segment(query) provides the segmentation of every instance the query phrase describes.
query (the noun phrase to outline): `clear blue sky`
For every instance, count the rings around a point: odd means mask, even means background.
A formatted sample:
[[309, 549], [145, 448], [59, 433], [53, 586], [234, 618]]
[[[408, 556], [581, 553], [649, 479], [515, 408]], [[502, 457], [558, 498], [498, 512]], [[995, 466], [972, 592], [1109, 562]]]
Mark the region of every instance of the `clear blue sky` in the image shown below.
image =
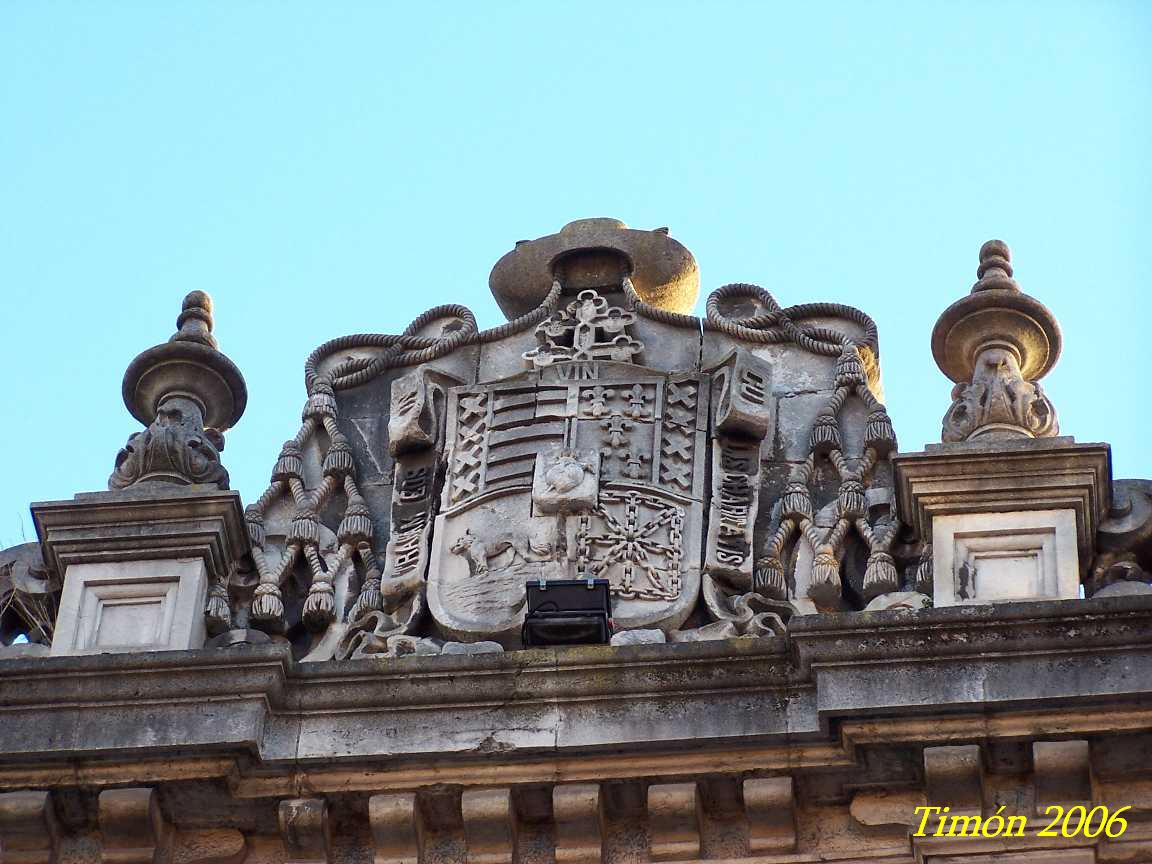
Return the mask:
[[951, 386], [931, 360], [928, 337], [938, 313], [972, 286], [979, 244], [997, 236], [1011, 244], [1019, 283], [1055, 311], [1066, 334], [1063, 359], [1045, 381], [1067, 435], [1112, 443], [1116, 476], [1152, 476], [1149, 327], [1152, 323], [1152, 4], [1144, 2], [650, 3], [59, 2], [0, 1], [0, 340], [4, 369], [0, 547], [34, 538], [27, 503], [104, 488], [115, 454], [136, 425], [120, 402], [121, 375], [135, 353], [170, 336], [183, 294], [201, 288], [215, 296], [220, 344], [247, 376], [249, 411], [229, 437], [224, 460], [246, 502], [260, 494], [282, 441], [296, 432], [303, 397], [302, 363], [313, 346], [348, 331], [397, 332], [427, 306], [453, 301], [470, 304], [484, 327], [501, 320], [485, 283], [490, 267], [516, 240], [550, 233], [574, 218], [609, 215], [645, 229], [665, 225], [698, 256], [706, 292], [728, 281], [757, 281], [785, 304], [831, 299], [860, 306], [878, 320], [887, 397], [904, 450], [937, 440]]

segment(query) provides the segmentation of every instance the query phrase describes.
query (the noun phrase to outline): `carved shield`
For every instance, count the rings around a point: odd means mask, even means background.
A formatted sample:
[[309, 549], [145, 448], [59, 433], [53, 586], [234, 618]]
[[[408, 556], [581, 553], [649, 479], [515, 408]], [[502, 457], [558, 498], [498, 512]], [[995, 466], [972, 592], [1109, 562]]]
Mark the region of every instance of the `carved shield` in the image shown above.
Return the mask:
[[435, 531], [428, 585], [429, 607], [443, 632], [463, 640], [495, 639], [512, 644], [517, 640], [525, 611], [525, 585], [530, 579], [603, 578], [609, 581], [616, 629], [678, 626], [690, 613], [699, 591], [708, 387], [704, 375], [667, 375], [628, 363], [568, 361], [497, 382], [452, 388], [449, 392], [446, 474]]

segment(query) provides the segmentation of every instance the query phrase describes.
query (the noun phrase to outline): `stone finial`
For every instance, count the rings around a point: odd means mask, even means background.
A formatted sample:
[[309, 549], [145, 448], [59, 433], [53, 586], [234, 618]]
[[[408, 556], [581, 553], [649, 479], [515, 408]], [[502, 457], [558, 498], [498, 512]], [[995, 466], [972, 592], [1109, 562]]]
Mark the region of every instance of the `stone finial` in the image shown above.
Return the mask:
[[184, 299], [181, 312], [177, 319], [177, 331], [168, 342], [195, 342], [214, 349], [219, 346], [213, 334], [212, 301], [209, 295], [202, 291], [192, 291]]
[[986, 290], [1003, 290], [1020, 291], [1019, 285], [1013, 278], [1013, 269], [1010, 262], [1011, 254], [1007, 244], [1000, 240], [993, 239], [983, 243], [979, 253], [980, 262], [977, 271], [978, 280], [971, 289], [973, 293]]
[[584, 290], [598, 290], [604, 293], [621, 289], [623, 280], [629, 277], [640, 298], [646, 303], [669, 311], [688, 313], [692, 312], [699, 290], [699, 271], [691, 251], [669, 236], [666, 226], [651, 231], [630, 229], [621, 221], [609, 218], [593, 218], [573, 221], [555, 234], [528, 241], [521, 241], [497, 262], [490, 275], [490, 289], [502, 310], [510, 320], [531, 311], [549, 295], [554, 281], [559, 281], [566, 295], [575, 295]]
[[1010, 252], [1004, 241], [990, 240], [981, 247], [978, 279], [970, 294], [948, 307], [937, 322], [932, 335], [932, 353], [940, 369], [956, 383], [952, 394], [953, 402], [943, 421], [942, 440], [949, 443], [972, 440], [1051, 437], [1058, 434], [1056, 412], [1037, 381], [1057, 363], [1062, 341], [1058, 321], [1043, 304], [1021, 291], [1013, 276]]
[[178, 331], [165, 343], [147, 349], [132, 361], [125, 373], [122, 390], [124, 402], [134, 417], [149, 428], [132, 436], [118, 455], [108, 488], [121, 489], [143, 482], [185, 484], [209, 484], [228, 489], [228, 474], [220, 463], [219, 453], [224, 447], [223, 433], [241, 417], [246, 404], [246, 385], [237, 367], [217, 349], [217, 342], [213, 334], [212, 301], [204, 291], [193, 291], [185, 297], [177, 323]]

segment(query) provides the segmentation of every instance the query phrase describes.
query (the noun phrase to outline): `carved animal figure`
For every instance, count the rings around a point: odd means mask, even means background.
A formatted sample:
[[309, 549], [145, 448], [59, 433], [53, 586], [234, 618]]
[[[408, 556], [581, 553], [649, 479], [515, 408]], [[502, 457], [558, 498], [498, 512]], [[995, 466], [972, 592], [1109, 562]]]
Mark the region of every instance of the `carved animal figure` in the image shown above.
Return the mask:
[[490, 571], [490, 561], [503, 553], [511, 551], [511, 558], [506, 566], [545, 560], [552, 554], [553, 543], [535, 541], [527, 528], [510, 527], [506, 520], [492, 513], [481, 511], [478, 515], [481, 519], [475, 530], [469, 528], [451, 544], [449, 551], [464, 558], [468, 563], [471, 575], [480, 577]]

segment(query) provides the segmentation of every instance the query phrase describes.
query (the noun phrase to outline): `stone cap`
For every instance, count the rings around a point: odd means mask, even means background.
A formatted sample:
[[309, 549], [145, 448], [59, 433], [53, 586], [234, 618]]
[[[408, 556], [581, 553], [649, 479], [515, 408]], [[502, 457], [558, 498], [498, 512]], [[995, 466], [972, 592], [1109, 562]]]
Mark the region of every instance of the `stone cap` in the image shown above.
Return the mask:
[[185, 297], [177, 323], [179, 330], [165, 343], [149, 348], [134, 358], [125, 372], [122, 385], [123, 400], [131, 415], [147, 427], [154, 420], [161, 402], [169, 396], [182, 396], [193, 400], [201, 409], [204, 425], [223, 432], [235, 425], [246, 408], [247, 392], [243, 377], [236, 365], [217, 349], [212, 330], [212, 301], [206, 293], [194, 290]]
[[170, 488], [81, 494], [70, 500], [34, 503], [30, 506], [47, 565], [62, 576], [69, 564], [142, 560], [203, 558], [210, 578], [227, 578], [236, 559], [248, 552], [249, 544], [238, 491], [222, 491], [214, 486]]
[[932, 331], [931, 348], [937, 366], [954, 382], [970, 382], [979, 352], [992, 345], [1008, 349], [1015, 354], [1024, 379], [1031, 381], [1043, 377], [1058, 361], [1062, 345], [1062, 335], [1056, 318], [1044, 304], [1021, 291], [1013, 276], [1009, 249], [1003, 241], [990, 240], [981, 247], [977, 281], [969, 294], [951, 305], [941, 315]]
[[699, 291], [699, 272], [695, 259], [688, 249], [668, 235], [667, 227], [650, 231], [630, 229], [621, 221], [609, 218], [595, 218], [572, 221], [557, 233], [529, 241], [521, 241], [498, 261], [491, 272], [489, 282], [492, 293], [501, 309], [510, 320], [535, 309], [548, 294], [556, 278], [570, 292], [612, 284], [619, 285], [625, 276], [629, 276], [640, 297], [649, 304], [674, 312], [691, 313]]
[[1110, 511], [1112, 471], [1109, 445], [1102, 443], [1075, 443], [1071, 437], [934, 445], [920, 453], [902, 453], [893, 457], [900, 516], [922, 538], [931, 539], [931, 521], [937, 515], [1005, 512], [1048, 509], [1074, 509], [1076, 516], [1078, 546], [1083, 557], [1093, 549], [1098, 524]]

